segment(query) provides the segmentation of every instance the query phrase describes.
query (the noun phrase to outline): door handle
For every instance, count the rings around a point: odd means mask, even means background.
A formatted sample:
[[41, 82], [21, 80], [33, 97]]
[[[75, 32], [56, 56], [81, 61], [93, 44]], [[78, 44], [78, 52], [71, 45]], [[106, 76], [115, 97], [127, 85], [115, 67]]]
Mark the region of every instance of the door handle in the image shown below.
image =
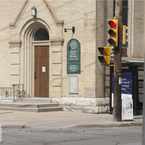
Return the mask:
[[42, 65], [42, 71], [43, 73], [47, 72], [47, 68], [46, 65]]

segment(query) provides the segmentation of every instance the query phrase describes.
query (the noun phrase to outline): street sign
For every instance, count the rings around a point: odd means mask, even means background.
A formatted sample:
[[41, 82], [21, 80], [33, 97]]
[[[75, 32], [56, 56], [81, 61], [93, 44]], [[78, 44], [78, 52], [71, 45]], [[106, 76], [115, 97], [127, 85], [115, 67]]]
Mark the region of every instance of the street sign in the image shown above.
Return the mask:
[[[121, 90], [121, 105], [122, 103], [121, 107], [122, 105], [121, 109], [122, 107], [121, 113], [122, 111], [121, 115], [122, 113], [121, 118], [121, 120], [133, 120], [133, 106], [132, 91], [132, 84], [133, 86], [132, 81], [133, 81], [132, 72], [126, 71], [122, 73], [122, 79], [120, 80]], [[114, 82], [115, 81], [113, 75], [112, 78], [112, 90], [111, 107], [114, 108]]]
[[126, 71], [125, 72], [124, 71], [122, 75], [121, 88], [121, 92], [122, 108], [122, 120], [133, 120], [133, 106], [132, 91], [132, 80], [133, 82], [132, 72]]
[[80, 42], [76, 39], [72, 39], [68, 42], [67, 49], [67, 73], [70, 74], [80, 74]]

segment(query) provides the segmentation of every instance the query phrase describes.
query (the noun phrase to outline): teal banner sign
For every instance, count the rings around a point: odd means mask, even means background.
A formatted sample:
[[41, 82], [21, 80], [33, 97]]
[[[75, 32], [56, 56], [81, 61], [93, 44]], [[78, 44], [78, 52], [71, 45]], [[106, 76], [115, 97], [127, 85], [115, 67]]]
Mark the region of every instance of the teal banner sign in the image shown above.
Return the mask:
[[67, 73], [70, 74], [80, 74], [80, 42], [76, 39], [72, 39], [68, 42], [67, 49]]

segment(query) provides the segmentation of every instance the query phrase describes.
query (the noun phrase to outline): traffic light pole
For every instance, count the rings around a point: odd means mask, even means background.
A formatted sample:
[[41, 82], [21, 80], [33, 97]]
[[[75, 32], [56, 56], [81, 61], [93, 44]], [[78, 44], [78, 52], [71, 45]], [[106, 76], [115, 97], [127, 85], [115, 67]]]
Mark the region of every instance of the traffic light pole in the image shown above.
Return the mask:
[[116, 5], [115, 7], [116, 4], [116, 0], [113, 0], [113, 17], [115, 17], [115, 9]]
[[[144, 72], [144, 91], [143, 104], [143, 130], [142, 141], [142, 145], [145, 145], [145, 70]], [[144, 71], [145, 69], [145, 55], [144, 57]]]
[[115, 16], [119, 21], [119, 35], [118, 46], [117, 48], [113, 48], [115, 49], [114, 54], [114, 103], [113, 114], [114, 120], [119, 121], [121, 121], [121, 107], [122, 109], [121, 104], [122, 104], [121, 101], [121, 74], [122, 70], [121, 63], [121, 57], [122, 41], [122, 0], [116, 0], [115, 3]]

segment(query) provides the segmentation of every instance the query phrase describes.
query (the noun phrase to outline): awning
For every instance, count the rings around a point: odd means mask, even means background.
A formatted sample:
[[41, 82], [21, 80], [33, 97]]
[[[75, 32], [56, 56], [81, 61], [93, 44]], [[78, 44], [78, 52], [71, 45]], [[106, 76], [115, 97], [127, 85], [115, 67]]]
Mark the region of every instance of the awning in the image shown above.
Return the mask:
[[143, 65], [144, 63], [144, 58], [134, 58], [126, 57], [122, 57], [122, 63], [126, 63], [138, 65]]

